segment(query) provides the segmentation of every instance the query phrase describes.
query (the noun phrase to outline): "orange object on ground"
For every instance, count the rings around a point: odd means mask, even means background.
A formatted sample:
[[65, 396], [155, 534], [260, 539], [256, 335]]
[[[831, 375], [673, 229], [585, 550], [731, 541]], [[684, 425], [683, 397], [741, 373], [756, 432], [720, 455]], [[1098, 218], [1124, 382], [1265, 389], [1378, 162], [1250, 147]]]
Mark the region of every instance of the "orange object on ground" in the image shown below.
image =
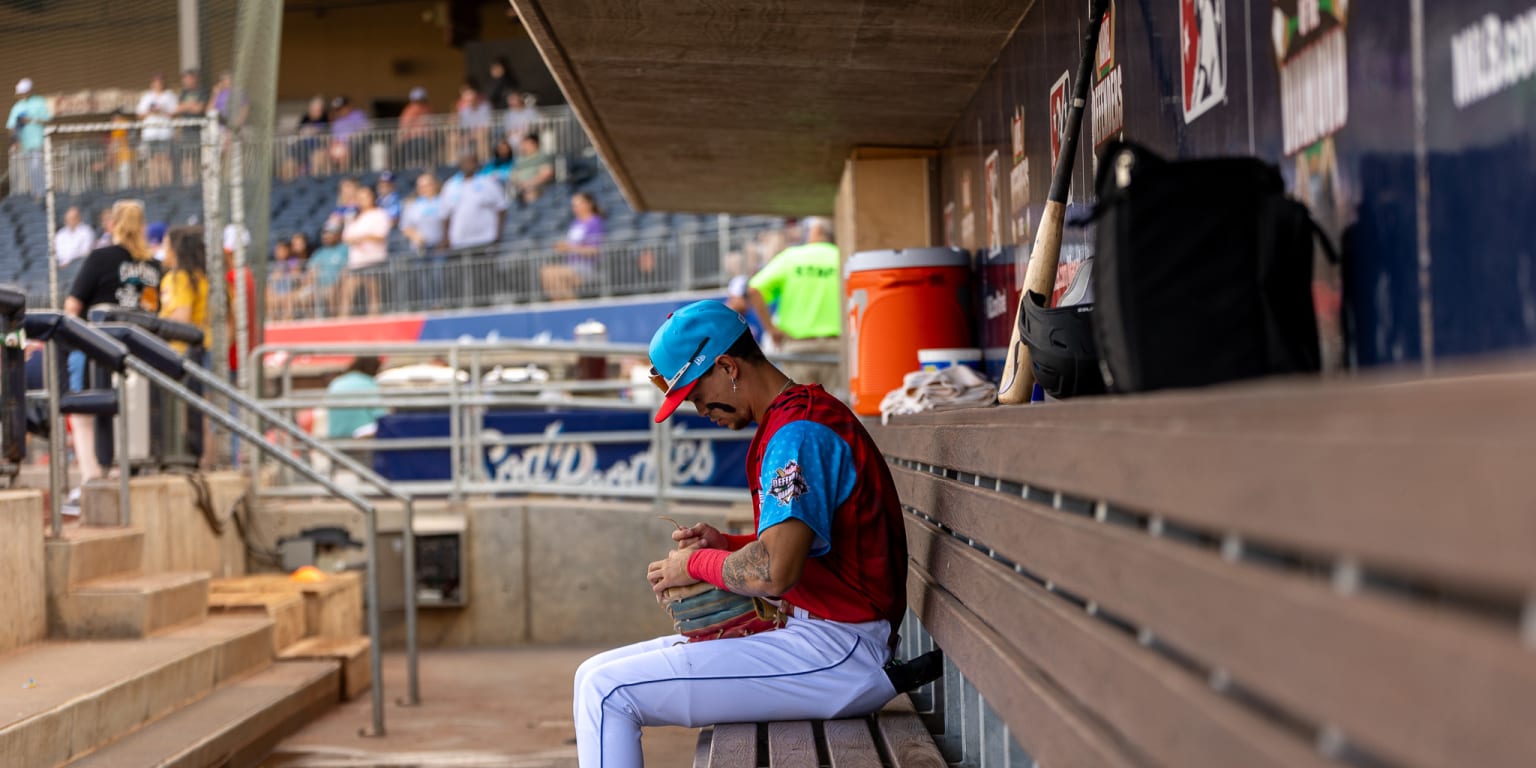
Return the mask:
[[901, 386], [905, 374], [919, 370], [918, 349], [972, 347], [971, 318], [970, 255], [959, 248], [919, 248], [915, 249], [867, 251], [854, 254], [847, 260], [845, 285], [849, 338], [850, 399], [853, 410], [860, 415], [878, 416], [881, 399], [891, 390]]
[[308, 565], [297, 569], [290, 575], [290, 579], [296, 582], [317, 582], [324, 581], [327, 577], [325, 573], [314, 566]]

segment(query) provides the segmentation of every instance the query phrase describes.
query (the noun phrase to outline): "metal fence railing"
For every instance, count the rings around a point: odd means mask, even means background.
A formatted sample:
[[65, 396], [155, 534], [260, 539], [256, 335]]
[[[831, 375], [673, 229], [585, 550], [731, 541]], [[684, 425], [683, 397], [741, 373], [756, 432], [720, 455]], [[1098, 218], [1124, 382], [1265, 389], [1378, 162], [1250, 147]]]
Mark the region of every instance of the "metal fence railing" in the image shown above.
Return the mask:
[[[423, 169], [454, 165], [463, 152], [472, 151], [483, 161], [500, 138], [510, 137], [515, 151], [518, 132], [539, 136], [542, 151], [557, 157], [583, 154], [592, 146], [583, 129], [566, 106], [538, 108], [538, 119], [516, 120], [509, 126], [506, 112], [494, 113], [490, 127], [465, 129], [452, 115], [432, 115], [402, 128], [399, 120], [373, 120], [361, 129], [338, 136], [328, 131], [288, 129], [273, 133], [271, 153], [255, 152], [250, 139], [245, 137], [245, 178], [268, 172], [286, 180], [307, 176], [361, 175], [388, 169]], [[170, 142], [147, 145], [140, 140], [141, 123], [132, 120], [102, 125], [98, 131], [58, 137], [51, 149], [55, 191], [67, 195], [149, 188], [194, 186], [202, 182], [202, 137], [198, 128], [181, 127]], [[11, 172], [12, 194], [41, 196], [41, 174]], [[10, 147], [8, 169], [24, 169], [28, 161], [18, 146]], [[227, 139], [228, 129], [219, 129]]]
[[266, 295], [268, 318], [277, 322], [350, 316], [484, 307], [567, 299], [608, 297], [723, 288], [734, 274], [729, 255], [739, 251], [765, 228], [762, 224], [733, 225], [723, 232], [685, 232], [666, 237], [608, 243], [595, 258], [515, 244], [426, 255], [397, 251], [383, 264], [331, 276], [312, 266], [296, 273], [275, 269], [269, 276]]

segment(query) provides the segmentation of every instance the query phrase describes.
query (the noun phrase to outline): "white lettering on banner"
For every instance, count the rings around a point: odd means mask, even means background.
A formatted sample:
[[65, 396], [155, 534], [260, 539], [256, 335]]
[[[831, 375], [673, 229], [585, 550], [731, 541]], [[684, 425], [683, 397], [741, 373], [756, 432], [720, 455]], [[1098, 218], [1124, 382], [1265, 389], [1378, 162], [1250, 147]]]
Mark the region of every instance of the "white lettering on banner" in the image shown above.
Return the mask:
[[1336, 28], [1289, 60], [1281, 70], [1282, 112], [1285, 154], [1290, 156], [1339, 131], [1348, 121], [1348, 95], [1346, 53], [1344, 29]]
[[1488, 14], [1479, 21], [1454, 35], [1451, 40], [1453, 100], [1457, 108], [1464, 108], [1506, 90], [1536, 74], [1536, 7], [1503, 22], [1494, 14]]
[[1121, 131], [1124, 125], [1123, 110], [1122, 67], [1115, 67], [1099, 82], [1094, 85], [1092, 91], [1093, 117], [1092, 121], [1094, 145], [1098, 147]]
[[[598, 467], [597, 446], [589, 442], [546, 442], [527, 446], [493, 445], [486, 450], [485, 458], [490, 477], [495, 482], [513, 485], [557, 485], [592, 488], [631, 488], [653, 485], [657, 479], [655, 460], [650, 447], [619, 460], [604, 468]], [[707, 482], [714, 476], [716, 464], [712, 441], [707, 440], [673, 439], [672, 478], [675, 485]], [[553, 438], [561, 434], [564, 422], [554, 421], [544, 429], [544, 438]], [[503, 433], [493, 429], [485, 429], [481, 436], [488, 442], [502, 439]]]
[[1008, 307], [1007, 294], [1001, 290], [990, 292], [984, 299], [984, 315], [986, 320], [993, 320], [1007, 313]]

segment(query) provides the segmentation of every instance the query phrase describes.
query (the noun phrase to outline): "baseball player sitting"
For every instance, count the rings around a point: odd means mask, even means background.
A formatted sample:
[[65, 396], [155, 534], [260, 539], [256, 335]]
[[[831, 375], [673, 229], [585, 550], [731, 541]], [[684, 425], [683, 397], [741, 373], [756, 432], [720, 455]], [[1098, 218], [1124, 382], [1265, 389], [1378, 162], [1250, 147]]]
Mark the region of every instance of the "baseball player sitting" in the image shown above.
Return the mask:
[[739, 430], [756, 423], [747, 468], [757, 533], [731, 536], [703, 523], [673, 533], [680, 548], [648, 567], [648, 579], [657, 595], [702, 581], [733, 594], [768, 599], [785, 617], [752, 634], [671, 635], [598, 654], [582, 664], [576, 673], [574, 707], [580, 768], [629, 768], [642, 765], [641, 726], [669, 725], [696, 727], [718, 723], [859, 716], [878, 709], [897, 693], [885, 670], [905, 606], [907, 548], [898, 498], [883, 457], [852, 412], [818, 386], [796, 384], [765, 359], [740, 315], [718, 302], [702, 301], [678, 309], [664, 322], [651, 341], [652, 378], [666, 394], [656, 418], [660, 423], [685, 403], [723, 427]]

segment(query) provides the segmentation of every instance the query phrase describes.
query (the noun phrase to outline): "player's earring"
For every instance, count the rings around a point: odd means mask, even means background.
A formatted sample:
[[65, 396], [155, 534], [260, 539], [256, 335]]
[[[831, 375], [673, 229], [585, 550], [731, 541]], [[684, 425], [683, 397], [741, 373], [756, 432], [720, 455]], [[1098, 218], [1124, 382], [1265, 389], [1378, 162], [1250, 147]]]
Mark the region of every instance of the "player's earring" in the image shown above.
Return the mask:
[[731, 381], [732, 385], [732, 389], [733, 393], [738, 391], [738, 384], [737, 380], [733, 378]]

